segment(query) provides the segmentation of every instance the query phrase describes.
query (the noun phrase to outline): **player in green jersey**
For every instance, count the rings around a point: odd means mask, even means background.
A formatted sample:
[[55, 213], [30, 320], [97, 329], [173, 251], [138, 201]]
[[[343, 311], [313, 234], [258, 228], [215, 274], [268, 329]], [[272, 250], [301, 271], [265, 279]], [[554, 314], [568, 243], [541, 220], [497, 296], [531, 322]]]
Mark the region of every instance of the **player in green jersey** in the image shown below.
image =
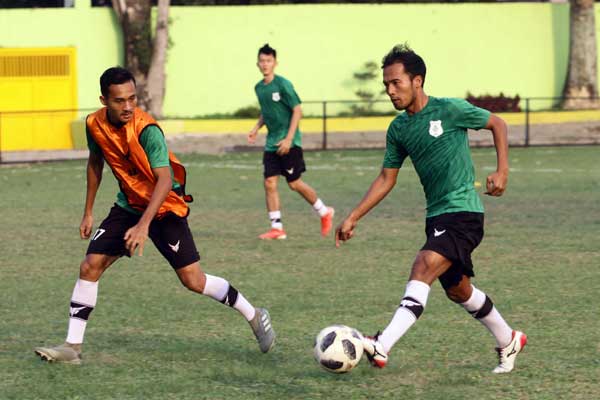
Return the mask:
[[497, 169], [487, 177], [487, 195], [501, 196], [506, 188], [509, 169], [508, 156], [507, 127], [502, 119], [486, 110], [473, 106], [463, 100], [428, 96], [424, 91], [426, 68], [424, 61], [405, 44], [393, 48], [382, 60], [383, 80], [387, 93], [396, 109], [405, 111], [394, 119], [388, 128], [385, 154], [382, 170], [360, 202], [336, 229], [336, 247], [353, 237], [358, 221], [381, 201], [395, 186], [399, 170], [406, 157], [410, 157], [424, 189], [427, 203], [426, 230], [426, 242], [414, 260], [404, 296], [389, 325], [382, 332], [364, 339], [365, 352], [374, 366], [382, 368], [386, 365], [391, 348], [417, 320], [424, 310], [432, 283], [438, 278], [450, 300], [459, 304], [486, 327], [496, 339], [499, 362], [493, 373], [505, 373], [513, 370], [516, 356], [526, 344], [527, 338], [523, 332], [513, 330], [502, 317], [488, 296], [472, 284], [470, 278], [474, 276], [471, 254], [483, 238], [483, 206], [474, 186], [474, 170], [468, 144], [467, 129], [487, 129], [492, 131], [497, 155]]
[[302, 115], [301, 102], [291, 83], [286, 79], [274, 73], [277, 62], [275, 49], [266, 44], [259, 49], [257, 65], [264, 78], [255, 85], [255, 91], [261, 107], [261, 114], [257, 123], [248, 135], [248, 143], [254, 143], [260, 128], [266, 124], [268, 132], [263, 156], [264, 174], [264, 184], [268, 214], [271, 222], [271, 229], [258, 237], [262, 239], [285, 239], [287, 236], [281, 220], [280, 200], [277, 188], [279, 174], [286, 178], [289, 188], [297, 192], [311, 205], [320, 218], [321, 222], [321, 235], [326, 236], [331, 231], [334, 212], [333, 208], [326, 206], [313, 189], [301, 179], [301, 175], [306, 169], [301, 144], [301, 134], [299, 128], [299, 122]]

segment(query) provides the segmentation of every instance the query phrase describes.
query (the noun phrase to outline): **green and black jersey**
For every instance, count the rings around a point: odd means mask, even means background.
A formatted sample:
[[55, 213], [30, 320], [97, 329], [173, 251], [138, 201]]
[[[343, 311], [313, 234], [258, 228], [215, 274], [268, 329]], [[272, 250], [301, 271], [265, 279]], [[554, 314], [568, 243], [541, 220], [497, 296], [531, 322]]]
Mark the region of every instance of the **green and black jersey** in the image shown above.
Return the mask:
[[422, 110], [412, 115], [405, 112], [396, 117], [389, 126], [386, 141], [386, 152], [383, 164], [383, 168], [400, 168], [405, 158], [410, 156], [424, 189], [427, 202], [427, 218], [442, 214], [463, 211], [483, 213], [484, 209], [478, 194], [474, 187], [474, 169], [469, 148], [467, 129], [480, 129], [486, 126], [490, 117], [490, 112], [474, 106], [462, 99], [438, 98], [430, 96], [426, 105]]
[[[267, 84], [262, 80], [255, 85], [255, 90], [260, 106], [263, 119], [267, 127], [268, 131], [265, 148], [266, 152], [274, 152], [278, 150], [277, 143], [282, 140], [287, 136], [294, 107], [302, 103], [294, 89], [292, 83], [281, 76], [275, 75], [274, 80]], [[292, 142], [292, 146], [301, 147], [301, 131], [297, 128]]]

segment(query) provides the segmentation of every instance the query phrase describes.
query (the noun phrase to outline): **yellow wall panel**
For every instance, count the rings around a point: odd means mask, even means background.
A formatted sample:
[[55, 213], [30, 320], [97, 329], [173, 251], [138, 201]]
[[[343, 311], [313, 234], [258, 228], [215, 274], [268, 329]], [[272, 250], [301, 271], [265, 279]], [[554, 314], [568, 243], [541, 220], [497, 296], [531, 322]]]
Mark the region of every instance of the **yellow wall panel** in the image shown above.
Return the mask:
[[38, 110], [65, 110], [73, 108], [73, 99], [71, 96], [71, 81], [66, 79], [38, 79], [33, 87], [33, 109]]
[[75, 68], [75, 59], [76, 53], [74, 48], [33, 48], [31, 49], [0, 49], [0, 151], [69, 149], [73, 148], [70, 126], [72, 121], [76, 118], [76, 112], [45, 112], [51, 110], [77, 110], [77, 80]]
[[0, 112], [30, 110], [33, 106], [33, 82], [29, 80], [19, 78], [11, 80], [0, 78]]
[[27, 149], [33, 149], [34, 145], [33, 140], [33, 127], [34, 117], [29, 114], [21, 113], [19, 114], [4, 114], [0, 115], [0, 134], [1, 142], [0, 144], [2, 151], [22, 150]]

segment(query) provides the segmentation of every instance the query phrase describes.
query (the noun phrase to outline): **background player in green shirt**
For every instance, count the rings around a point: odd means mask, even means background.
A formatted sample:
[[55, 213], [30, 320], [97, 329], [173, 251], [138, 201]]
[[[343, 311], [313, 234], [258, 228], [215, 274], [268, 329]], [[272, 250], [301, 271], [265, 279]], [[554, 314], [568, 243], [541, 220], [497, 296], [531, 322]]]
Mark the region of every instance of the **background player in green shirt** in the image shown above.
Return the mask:
[[318, 197], [314, 189], [304, 182], [301, 178], [301, 174], [306, 170], [301, 145], [301, 134], [299, 128], [299, 122], [302, 115], [301, 102], [292, 85], [288, 80], [274, 73], [277, 63], [275, 50], [267, 44], [259, 49], [257, 65], [264, 78], [255, 85], [255, 90], [261, 109], [261, 114], [257, 123], [248, 135], [248, 143], [254, 143], [260, 128], [266, 124], [268, 131], [263, 157], [264, 173], [264, 184], [268, 214], [271, 222], [271, 229], [258, 237], [262, 239], [285, 239], [287, 235], [283, 229], [281, 218], [280, 198], [277, 190], [279, 175], [283, 175], [286, 179], [290, 188], [298, 193], [310, 204], [320, 217], [321, 221], [321, 233], [324, 237], [331, 231], [334, 209], [325, 205]]
[[438, 278], [449, 299], [461, 305], [487, 328], [496, 339], [499, 364], [492, 372], [503, 373], [512, 371], [516, 357], [528, 341], [526, 335], [509, 327], [487, 295], [472, 285], [470, 278], [474, 276], [471, 254], [483, 237], [483, 206], [474, 188], [474, 170], [469, 149], [467, 128], [492, 130], [497, 156], [497, 170], [487, 177], [487, 194], [500, 197], [506, 188], [508, 173], [508, 154], [507, 127], [502, 119], [461, 99], [436, 98], [426, 95], [423, 89], [426, 72], [425, 62], [405, 44], [393, 48], [382, 60], [383, 80], [387, 93], [396, 109], [406, 111], [394, 119], [387, 131], [386, 152], [381, 172], [361, 201], [336, 230], [336, 246], [352, 237], [358, 221], [387, 195], [395, 185], [399, 169], [406, 157], [410, 156], [424, 189], [427, 201], [426, 242], [415, 258], [403, 298], [389, 325], [382, 332], [364, 339], [365, 352], [374, 366], [382, 368], [386, 365], [391, 348], [417, 320], [424, 310], [432, 283]]

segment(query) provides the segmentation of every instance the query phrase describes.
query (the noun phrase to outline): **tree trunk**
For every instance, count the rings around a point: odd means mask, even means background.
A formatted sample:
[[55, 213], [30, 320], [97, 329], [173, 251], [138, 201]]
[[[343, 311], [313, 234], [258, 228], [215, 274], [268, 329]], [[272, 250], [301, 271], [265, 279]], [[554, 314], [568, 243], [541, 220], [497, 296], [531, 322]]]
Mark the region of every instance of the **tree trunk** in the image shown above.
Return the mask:
[[136, 80], [138, 101], [138, 106], [152, 114], [157, 118], [162, 117], [162, 107], [165, 90], [165, 76], [164, 67], [168, 42], [168, 9], [170, 4], [170, 0], [158, 0], [158, 16], [155, 39], [153, 44], [151, 30], [151, 16], [152, 4], [151, 0], [112, 0], [113, 8], [119, 20], [123, 33], [125, 56], [125, 67], [132, 72]]
[[162, 111], [165, 92], [166, 77], [165, 70], [166, 56], [168, 44], [168, 16], [170, 0], [159, 0], [158, 4], [156, 30], [153, 46], [152, 56], [149, 70], [147, 83], [148, 103], [150, 113], [157, 118], [162, 118]]
[[570, 0], [570, 41], [568, 74], [563, 93], [564, 98], [563, 109], [582, 109], [597, 108], [599, 104], [598, 100], [597, 73], [597, 58], [594, 7], [594, 0]]

